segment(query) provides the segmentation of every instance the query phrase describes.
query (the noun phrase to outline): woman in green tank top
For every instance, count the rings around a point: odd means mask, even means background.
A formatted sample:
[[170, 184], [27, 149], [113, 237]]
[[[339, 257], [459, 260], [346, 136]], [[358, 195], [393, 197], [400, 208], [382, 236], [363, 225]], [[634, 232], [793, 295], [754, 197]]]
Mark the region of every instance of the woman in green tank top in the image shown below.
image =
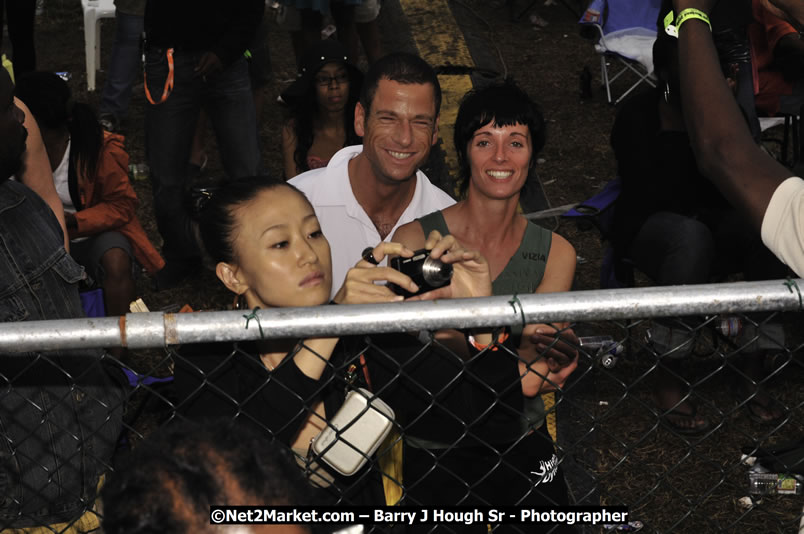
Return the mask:
[[[523, 91], [510, 82], [472, 91], [464, 97], [456, 121], [454, 139], [460, 165], [460, 188], [466, 199], [446, 209], [432, 213], [399, 228], [392, 239], [416, 250], [421, 249], [430, 231], [437, 230], [443, 235], [451, 234], [463, 245], [480, 251], [489, 262], [495, 295], [569, 291], [574, 276], [576, 260], [575, 250], [566, 239], [529, 221], [518, 212], [520, 193], [535, 176], [535, 156], [544, 145], [544, 120], [537, 107]], [[556, 327], [569, 341], [577, 343], [574, 333], [564, 325], [534, 325], [525, 326], [519, 349], [522, 360], [523, 390], [527, 397], [561, 386], [574, 367], [574, 350], [562, 343], [555, 344]], [[551, 344], [562, 350], [548, 349]]]
[[[520, 193], [534, 177], [535, 155], [544, 145], [544, 120], [537, 107], [524, 91], [509, 82], [472, 91], [464, 97], [456, 121], [454, 139], [461, 167], [461, 189], [465, 199], [450, 207], [398, 228], [392, 240], [415, 250], [423, 248], [428, 235], [435, 229], [443, 235], [451, 234], [463, 245], [480, 251], [489, 263], [495, 295], [568, 291], [571, 287], [576, 263], [576, 252], [567, 240], [530, 222], [518, 212]], [[523, 436], [511, 447], [495, 447], [504, 458], [503, 464], [519, 469], [508, 470], [495, 481], [496, 466], [492, 465], [486, 470], [469, 467], [483, 452], [473, 455], [457, 447], [452, 450], [436, 451], [437, 445], [427, 444], [425, 452], [417, 441], [407, 442], [404, 480], [428, 477], [428, 482], [416, 485], [412, 492], [415, 500], [431, 503], [449, 493], [449, 477], [439, 478], [440, 467], [463, 476], [463, 481], [473, 487], [472, 491], [493, 504], [534, 503], [559, 503], [566, 498], [566, 491], [551, 441], [533, 404], [541, 405], [540, 394], [561, 387], [577, 364], [577, 337], [566, 324], [531, 324], [512, 332], [518, 350], [523, 399]], [[466, 480], [466, 473], [483, 473], [479, 482]], [[530, 478], [521, 485], [516, 480], [523, 473]], [[429, 488], [435, 488], [432, 494], [425, 494]]]

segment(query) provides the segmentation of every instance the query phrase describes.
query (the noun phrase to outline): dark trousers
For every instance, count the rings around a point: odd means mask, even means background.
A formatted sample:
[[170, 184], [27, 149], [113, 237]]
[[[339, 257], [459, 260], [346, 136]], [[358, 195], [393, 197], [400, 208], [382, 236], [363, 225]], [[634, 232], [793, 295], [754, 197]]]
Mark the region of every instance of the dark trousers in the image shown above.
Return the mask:
[[[187, 167], [193, 138], [201, 109], [206, 111], [213, 126], [224, 169], [229, 179], [233, 179], [258, 175], [260, 167], [260, 155], [257, 143], [257, 123], [247, 64], [243, 57], [219, 72], [204, 78], [195, 76], [194, 71], [201, 54], [197, 53], [176, 51], [174, 55], [174, 89], [164, 103], [148, 105], [146, 111], [146, 152], [153, 189], [154, 205], [158, 228], [164, 240], [163, 255], [167, 261], [190, 262], [201, 255], [191, 229], [190, 215], [184, 200], [187, 175]], [[155, 102], [162, 96], [168, 72], [168, 64], [164, 49], [151, 49], [146, 54], [146, 72], [148, 89]]]
[[11, 59], [13, 63], [15, 77], [36, 70], [36, 59], [34, 41], [34, 27], [36, 0], [0, 0], [0, 29], [4, 22], [3, 15], [7, 15], [7, 23], [12, 50]]

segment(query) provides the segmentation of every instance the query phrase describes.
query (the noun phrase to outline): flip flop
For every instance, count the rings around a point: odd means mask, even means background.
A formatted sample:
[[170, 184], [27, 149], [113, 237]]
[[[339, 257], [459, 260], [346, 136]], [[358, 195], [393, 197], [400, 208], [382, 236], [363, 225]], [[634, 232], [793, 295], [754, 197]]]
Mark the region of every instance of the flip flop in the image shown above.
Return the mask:
[[702, 418], [703, 424], [698, 426], [688, 426], [690, 427], [681, 426], [672, 419], [679, 419], [694, 422], [698, 412], [697, 405], [693, 403], [688, 403], [691, 409], [690, 413], [683, 412], [676, 408], [659, 416], [662, 425], [676, 433], [687, 436], [694, 436], [703, 434], [711, 428], [711, 424], [707, 418]]
[[[784, 419], [787, 413], [782, 404], [772, 398], [768, 398], [768, 403], [760, 403], [755, 396], [754, 398], [745, 403], [745, 407], [748, 412], [750, 418], [754, 421], [760, 424], [774, 425]], [[781, 408], [781, 412], [777, 417], [772, 417], [772, 412], [775, 405]], [[771, 418], [762, 417], [762, 411]]]

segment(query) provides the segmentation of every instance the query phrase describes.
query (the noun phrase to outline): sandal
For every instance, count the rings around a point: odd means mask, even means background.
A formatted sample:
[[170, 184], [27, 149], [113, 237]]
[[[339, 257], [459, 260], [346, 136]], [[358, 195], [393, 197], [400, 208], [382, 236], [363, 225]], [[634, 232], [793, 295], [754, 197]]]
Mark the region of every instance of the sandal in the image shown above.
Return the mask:
[[[787, 415], [783, 405], [771, 397], [766, 397], [764, 404], [755, 396], [745, 403], [745, 407], [747, 410], [750, 418], [754, 421], [760, 424], [774, 425], [781, 421]], [[779, 412], [777, 416], [773, 416], [774, 408], [778, 408]]]
[[[733, 391], [738, 406], [742, 405], [747, 411], [750, 418], [755, 422], [761, 424], [775, 424], [779, 422], [787, 415], [787, 411], [782, 404], [761, 389], [755, 388], [752, 392], [750, 387], [744, 382], [739, 384]], [[773, 413], [775, 408], [779, 410], [778, 415], [774, 416]]]
[[[679, 434], [689, 436], [694, 436], [703, 434], [711, 428], [711, 423], [707, 418], [703, 417], [700, 421], [701, 424], [695, 425], [698, 410], [696, 404], [689, 402], [691, 413], [682, 412], [678, 407], [660, 415], [659, 419], [663, 426]], [[690, 421], [693, 426], [683, 426], [676, 423], [679, 419], [685, 421]]]

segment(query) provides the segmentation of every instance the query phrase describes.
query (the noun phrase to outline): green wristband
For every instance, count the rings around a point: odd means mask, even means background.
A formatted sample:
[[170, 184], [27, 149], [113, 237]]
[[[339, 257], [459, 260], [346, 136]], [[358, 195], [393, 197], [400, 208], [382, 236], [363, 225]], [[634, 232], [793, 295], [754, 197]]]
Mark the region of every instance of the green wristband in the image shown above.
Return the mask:
[[688, 8], [680, 12], [677, 17], [675, 22], [675, 26], [676, 32], [679, 32], [683, 23], [688, 20], [693, 19], [698, 19], [706, 23], [711, 32], [711, 24], [707, 14], [697, 9], [692, 8]]

